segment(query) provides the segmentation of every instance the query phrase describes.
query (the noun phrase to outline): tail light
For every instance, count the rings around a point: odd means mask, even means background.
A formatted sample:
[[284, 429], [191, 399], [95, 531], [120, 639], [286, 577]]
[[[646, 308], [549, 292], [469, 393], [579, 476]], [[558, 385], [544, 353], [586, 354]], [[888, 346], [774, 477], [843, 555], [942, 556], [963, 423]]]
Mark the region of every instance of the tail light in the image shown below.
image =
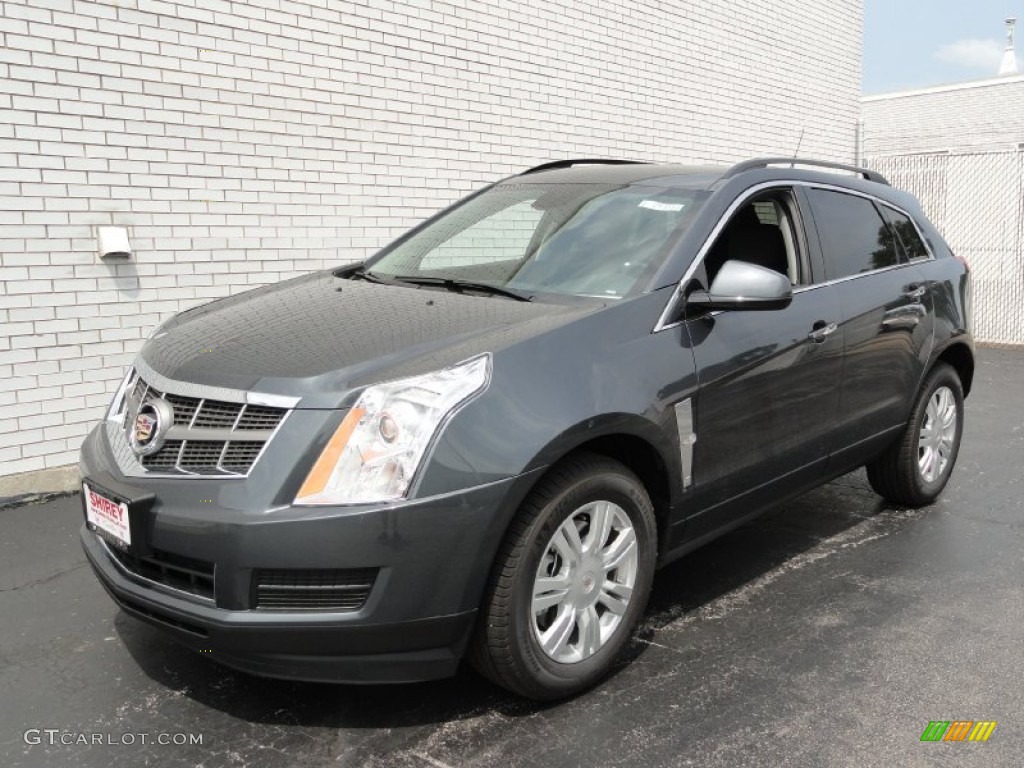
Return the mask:
[[969, 263], [966, 258], [962, 256], [957, 254], [953, 254], [953, 257], [961, 264], [962, 264], [966, 272], [970, 273], [970, 267]]

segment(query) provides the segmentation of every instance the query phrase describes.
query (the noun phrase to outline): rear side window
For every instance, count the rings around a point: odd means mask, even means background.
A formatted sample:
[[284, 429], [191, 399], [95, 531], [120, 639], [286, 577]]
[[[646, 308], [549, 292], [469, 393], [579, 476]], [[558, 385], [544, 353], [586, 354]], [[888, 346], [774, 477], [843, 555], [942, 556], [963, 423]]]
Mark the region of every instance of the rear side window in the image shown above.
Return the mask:
[[883, 213], [896, 233], [906, 255], [909, 260], [928, 257], [929, 253], [921, 238], [917, 228], [908, 216], [887, 206], [882, 206]]
[[832, 280], [901, 264], [900, 253], [894, 232], [883, 219], [873, 203], [867, 198], [826, 190], [812, 188], [809, 193], [823, 252], [827, 278]]

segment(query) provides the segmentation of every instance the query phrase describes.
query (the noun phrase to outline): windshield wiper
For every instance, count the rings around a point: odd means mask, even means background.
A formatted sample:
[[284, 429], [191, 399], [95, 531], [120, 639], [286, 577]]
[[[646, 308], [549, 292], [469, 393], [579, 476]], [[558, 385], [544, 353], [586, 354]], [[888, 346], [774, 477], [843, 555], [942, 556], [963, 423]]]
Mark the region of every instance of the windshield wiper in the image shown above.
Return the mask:
[[418, 285], [442, 287], [450, 291], [461, 292], [468, 290], [506, 297], [515, 300], [529, 302], [533, 297], [514, 289], [498, 286], [492, 284], [455, 278], [415, 275], [396, 275], [391, 278], [398, 282]]
[[532, 300], [532, 296], [512, 289], [481, 282], [452, 278], [418, 275], [395, 275], [383, 276], [370, 271], [361, 266], [355, 269], [338, 275], [347, 279], [360, 279], [379, 284], [392, 285], [406, 284], [421, 286], [437, 286], [450, 291], [459, 292], [468, 290], [491, 294], [528, 302]]
[[395, 284], [394, 279], [385, 277], [372, 272], [361, 266], [353, 270], [337, 275], [346, 279], [360, 279], [375, 283], [391, 285]]

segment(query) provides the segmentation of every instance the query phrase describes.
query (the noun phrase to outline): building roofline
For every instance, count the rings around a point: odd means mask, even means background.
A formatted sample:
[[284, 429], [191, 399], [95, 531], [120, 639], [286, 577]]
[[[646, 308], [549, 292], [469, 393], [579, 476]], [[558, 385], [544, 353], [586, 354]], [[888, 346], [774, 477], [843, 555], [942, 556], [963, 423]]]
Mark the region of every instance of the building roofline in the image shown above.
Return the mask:
[[928, 87], [861, 96], [861, 103], [870, 102], [938, 93], [987, 87], [992, 86], [1019, 83], [1024, 83], [1024, 74], [1017, 75], [996, 77]]

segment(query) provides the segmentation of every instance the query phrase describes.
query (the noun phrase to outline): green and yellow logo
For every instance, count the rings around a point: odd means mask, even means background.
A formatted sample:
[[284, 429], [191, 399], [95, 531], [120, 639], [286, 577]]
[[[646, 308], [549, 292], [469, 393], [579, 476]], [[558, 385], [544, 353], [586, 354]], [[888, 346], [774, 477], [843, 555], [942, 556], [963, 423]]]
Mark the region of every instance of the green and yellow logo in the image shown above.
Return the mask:
[[988, 740], [997, 724], [997, 721], [930, 721], [921, 736], [919, 740], [932, 742], [941, 741], [972, 741], [983, 742]]

